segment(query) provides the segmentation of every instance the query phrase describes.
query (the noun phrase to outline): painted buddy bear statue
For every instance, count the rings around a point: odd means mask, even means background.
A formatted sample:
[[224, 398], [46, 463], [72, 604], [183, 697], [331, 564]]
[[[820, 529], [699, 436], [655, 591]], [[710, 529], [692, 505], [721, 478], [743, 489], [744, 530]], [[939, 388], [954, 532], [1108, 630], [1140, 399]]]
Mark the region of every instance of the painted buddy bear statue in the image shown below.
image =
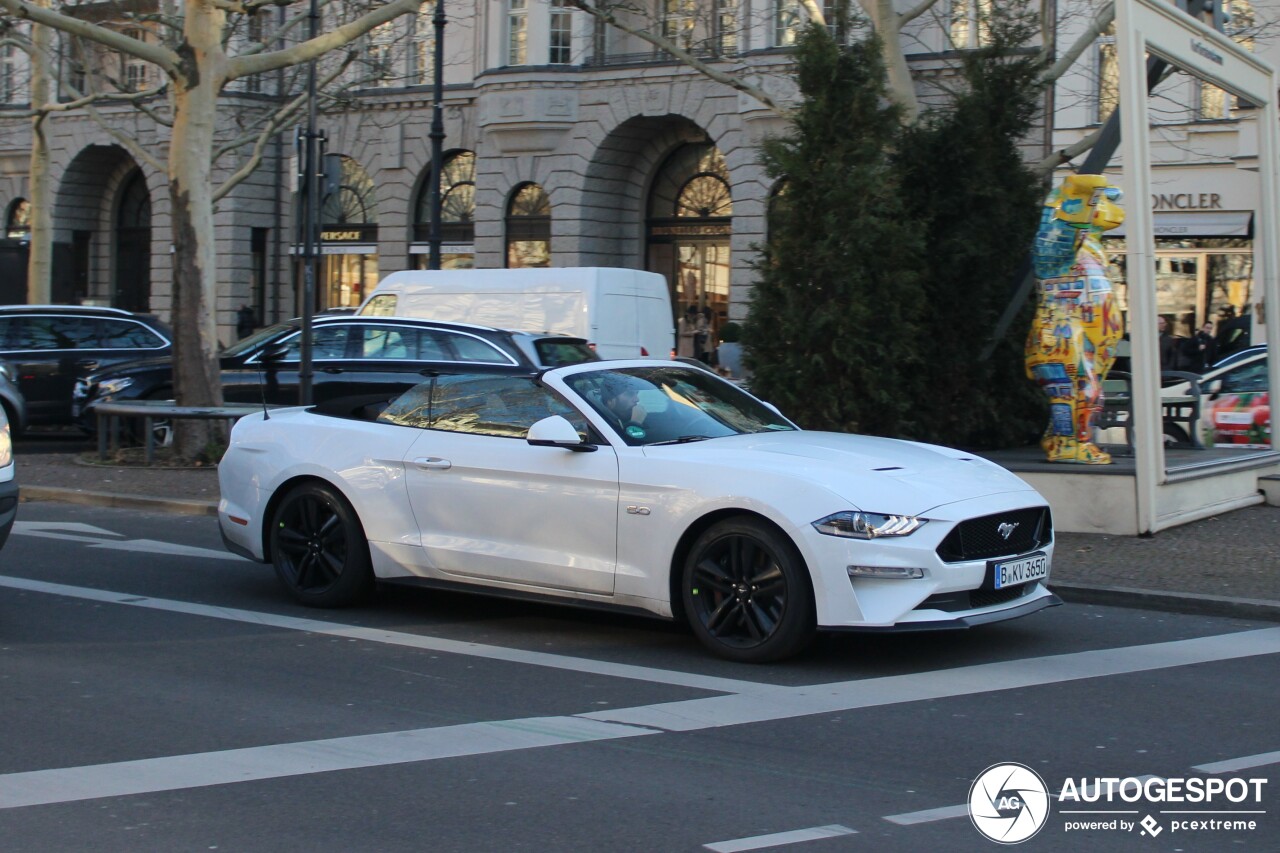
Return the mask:
[[1094, 443], [1094, 429], [1102, 408], [1102, 381], [1115, 359], [1115, 348], [1123, 333], [1123, 321], [1115, 302], [1100, 237], [1104, 231], [1117, 227], [1124, 220], [1120, 191], [1099, 175], [1072, 175], [1047, 198], [1033, 248], [1034, 271], [1038, 281], [1038, 305], [1025, 348], [1026, 374], [1038, 383], [1050, 400], [1050, 423], [1040, 442], [1049, 462], [1108, 465], [1112, 458]]

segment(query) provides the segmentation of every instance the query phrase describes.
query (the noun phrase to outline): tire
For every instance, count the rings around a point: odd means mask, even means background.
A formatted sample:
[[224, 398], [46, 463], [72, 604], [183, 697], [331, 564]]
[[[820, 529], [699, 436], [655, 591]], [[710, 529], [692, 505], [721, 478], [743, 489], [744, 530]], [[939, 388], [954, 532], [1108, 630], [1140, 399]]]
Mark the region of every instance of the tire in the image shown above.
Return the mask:
[[738, 662], [758, 663], [778, 660], [796, 654], [809, 644], [817, 630], [811, 583], [804, 562], [793, 543], [777, 529], [751, 517], [737, 517], [718, 522], [701, 534], [692, 546], [683, 568], [681, 588], [684, 610], [691, 627], [701, 643], [718, 656]]
[[1166, 447], [1176, 446], [1183, 447], [1191, 447], [1192, 443], [1190, 438], [1184, 429], [1180, 425], [1166, 423], [1163, 427], [1163, 439]]
[[[152, 423], [152, 429], [154, 448], [164, 448], [172, 446], [173, 440], [173, 421], [168, 418], [153, 418]], [[145, 446], [146, 439], [144, 421], [140, 418], [136, 418], [122, 425], [122, 440], [137, 446]], [[140, 399], [146, 401], [158, 400], [174, 403], [172, 388], [152, 393]]]
[[297, 601], [309, 607], [332, 608], [349, 606], [365, 599], [373, 589], [374, 581], [367, 541], [357, 514], [345, 498], [328, 484], [313, 481], [297, 486], [288, 493], [276, 508], [271, 521], [270, 546], [273, 564], [280, 581]]

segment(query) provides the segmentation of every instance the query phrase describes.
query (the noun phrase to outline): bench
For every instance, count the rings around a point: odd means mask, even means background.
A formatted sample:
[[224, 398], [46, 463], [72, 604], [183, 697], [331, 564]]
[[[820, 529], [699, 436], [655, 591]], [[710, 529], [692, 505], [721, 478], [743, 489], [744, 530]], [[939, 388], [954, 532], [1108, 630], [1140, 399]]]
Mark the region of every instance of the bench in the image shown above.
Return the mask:
[[[1188, 382], [1188, 394], [1174, 396], [1161, 394], [1160, 402], [1164, 434], [1171, 437], [1177, 442], [1195, 449], [1204, 449], [1200, 435], [1201, 399], [1203, 395], [1199, 375], [1181, 371], [1162, 371], [1162, 385]], [[1133, 449], [1132, 430], [1132, 378], [1129, 373], [1112, 370], [1103, 381], [1103, 405], [1098, 424], [1099, 429], [1118, 427], [1123, 430], [1124, 442], [1131, 454]]]
[[180, 406], [171, 401], [155, 400], [143, 400], [128, 403], [114, 402], [101, 403], [92, 408], [97, 420], [98, 450], [100, 459], [106, 460], [108, 447], [113, 450], [119, 446], [120, 419], [125, 418], [142, 418], [144, 425], [146, 464], [151, 465], [154, 459], [155, 438], [154, 427], [156, 420], [222, 420], [227, 422], [228, 427], [241, 417], [263, 411], [263, 406], [259, 404], [235, 404], [213, 407]]

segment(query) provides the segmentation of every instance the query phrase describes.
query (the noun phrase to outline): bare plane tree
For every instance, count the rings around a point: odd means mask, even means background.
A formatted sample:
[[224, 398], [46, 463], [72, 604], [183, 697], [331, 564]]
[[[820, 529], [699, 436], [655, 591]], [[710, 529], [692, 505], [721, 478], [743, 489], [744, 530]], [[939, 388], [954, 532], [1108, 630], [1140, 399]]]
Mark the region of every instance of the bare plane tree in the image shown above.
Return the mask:
[[[84, 4], [26, 0], [0, 0], [0, 9], [15, 20], [49, 28], [124, 59], [115, 71], [101, 63], [76, 75], [79, 82], [97, 75], [108, 81], [111, 92], [75, 92], [70, 80], [64, 87], [77, 107], [92, 111], [99, 101], [128, 100], [168, 129], [167, 153], [146, 149], [121, 132], [115, 138], [139, 158], [167, 174], [173, 233], [173, 324], [175, 331], [175, 390], [179, 404], [202, 406], [221, 404], [216, 317], [217, 267], [214, 233], [214, 204], [260, 163], [267, 140], [303, 108], [306, 98], [292, 97], [244, 121], [239, 135], [219, 140], [219, 106], [237, 82], [259, 79], [272, 72], [326, 59], [325, 82], [341, 82], [353, 57], [333, 57], [337, 52], [397, 18], [419, 12], [423, 0], [391, 0], [387, 2], [326, 2], [324, 8], [325, 31], [305, 39], [306, 15], [295, 12], [307, 4], [270, 0], [162, 0], [157, 4], [122, 4], [113, 20], [137, 23], [123, 28], [82, 13]], [[182, 424], [175, 443], [178, 455], [190, 458], [203, 450], [212, 436], [207, 423]], [[255, 38], [248, 23], [277, 5], [288, 10], [270, 38]], [[249, 153], [227, 179], [215, 185], [216, 158], [248, 147]], [[146, 75], [134, 68], [154, 69], [163, 82], [152, 90], [133, 91], [132, 83]], [[62, 108], [46, 96], [34, 103], [36, 114]], [[152, 97], [163, 91], [165, 103], [157, 105]], [[238, 23], [246, 25], [245, 33], [235, 36]]]

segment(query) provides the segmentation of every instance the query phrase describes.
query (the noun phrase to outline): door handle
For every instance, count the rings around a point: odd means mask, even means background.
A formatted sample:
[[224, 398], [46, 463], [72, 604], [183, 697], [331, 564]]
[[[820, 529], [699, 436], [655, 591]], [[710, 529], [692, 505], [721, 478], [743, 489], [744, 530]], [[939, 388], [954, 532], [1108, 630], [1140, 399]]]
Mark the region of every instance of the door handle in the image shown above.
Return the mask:
[[428, 470], [443, 470], [451, 468], [451, 461], [436, 457], [420, 457], [413, 460], [415, 466], [421, 469]]
[[88, 360], [80, 360], [76, 362], [77, 367], [78, 367], [90, 370], [96, 369], [99, 365], [99, 361], [90, 359]]

